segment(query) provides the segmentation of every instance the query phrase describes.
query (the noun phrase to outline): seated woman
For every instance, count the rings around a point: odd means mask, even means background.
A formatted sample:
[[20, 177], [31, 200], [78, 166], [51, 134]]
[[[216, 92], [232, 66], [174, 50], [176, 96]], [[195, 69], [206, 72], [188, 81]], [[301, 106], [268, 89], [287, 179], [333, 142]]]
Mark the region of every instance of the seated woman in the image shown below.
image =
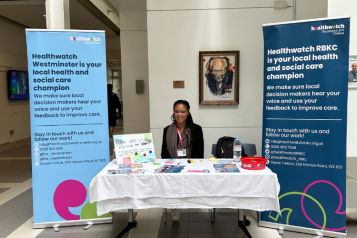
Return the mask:
[[[190, 106], [188, 102], [184, 100], [179, 100], [174, 103], [172, 119], [173, 123], [170, 125], [164, 128], [163, 139], [161, 154], [161, 158], [174, 158], [178, 159], [189, 158], [204, 158], [204, 143], [203, 134], [201, 126], [194, 124], [191, 114], [189, 110]], [[179, 209], [171, 209], [172, 217], [174, 221], [179, 221], [180, 213]]]
[[204, 158], [204, 143], [203, 134], [201, 126], [194, 124], [191, 114], [189, 110], [190, 106], [188, 102], [184, 100], [179, 100], [174, 103], [172, 119], [173, 123], [170, 125], [164, 128], [163, 139], [161, 154], [161, 158], [175, 158], [179, 159], [186, 158]]

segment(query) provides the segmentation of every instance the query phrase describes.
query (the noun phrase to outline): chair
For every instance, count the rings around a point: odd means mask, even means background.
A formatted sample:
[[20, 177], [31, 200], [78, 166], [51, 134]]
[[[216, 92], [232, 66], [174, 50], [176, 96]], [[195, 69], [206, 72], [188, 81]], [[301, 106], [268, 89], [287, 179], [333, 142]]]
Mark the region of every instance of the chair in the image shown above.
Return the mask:
[[[257, 154], [256, 150], [256, 146], [255, 144], [243, 143], [242, 142], [243, 149], [244, 147], [245, 154], [247, 154], [249, 156], [253, 156]], [[216, 156], [216, 145], [218, 144], [212, 144], [212, 148], [211, 153], [215, 158]]]
[[212, 149], [211, 153], [215, 158], [216, 156], [216, 144], [212, 144]]
[[253, 156], [257, 154], [256, 150], [256, 146], [255, 144], [243, 143], [242, 142], [243, 149], [244, 147], [245, 154], [249, 156]]

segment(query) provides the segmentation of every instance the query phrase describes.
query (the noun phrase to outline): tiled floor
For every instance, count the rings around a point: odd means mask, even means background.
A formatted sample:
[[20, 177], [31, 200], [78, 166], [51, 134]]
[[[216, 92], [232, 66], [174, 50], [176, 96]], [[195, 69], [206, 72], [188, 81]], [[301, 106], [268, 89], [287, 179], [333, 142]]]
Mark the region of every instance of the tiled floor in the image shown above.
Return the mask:
[[[59, 232], [54, 232], [53, 228], [41, 229], [32, 229], [33, 216], [32, 203], [32, 180], [30, 154], [30, 145], [25, 145], [5, 151], [0, 152], [0, 238], [58, 238], [62, 237], [72, 238], [85, 237], [108, 238], [115, 237], [127, 224], [127, 216], [126, 211], [117, 211], [113, 212], [113, 224], [106, 224], [94, 225], [88, 230], [83, 230], [83, 226], [61, 227]], [[163, 222], [164, 217], [162, 209], [136, 210], [134, 214], [139, 225], [124, 236], [130, 238], [166, 238], [170, 237], [177, 238], [211, 238], [215, 237], [232, 238], [241, 238], [246, 237], [237, 225], [238, 215], [236, 210], [224, 209], [217, 210], [215, 223], [210, 223], [210, 216], [207, 210], [191, 209], [181, 210], [180, 222], [173, 222], [169, 211], [167, 214], [167, 224]], [[347, 158], [347, 225], [348, 237], [357, 237], [357, 158]], [[256, 212], [252, 211], [246, 211], [245, 214], [252, 224], [247, 228], [254, 238], [281, 238], [276, 229], [263, 228], [258, 226]], [[285, 231], [282, 238], [303, 238], [316, 237], [311, 235]], [[118, 120], [114, 133], [115, 134], [123, 133], [123, 127], [122, 120]]]

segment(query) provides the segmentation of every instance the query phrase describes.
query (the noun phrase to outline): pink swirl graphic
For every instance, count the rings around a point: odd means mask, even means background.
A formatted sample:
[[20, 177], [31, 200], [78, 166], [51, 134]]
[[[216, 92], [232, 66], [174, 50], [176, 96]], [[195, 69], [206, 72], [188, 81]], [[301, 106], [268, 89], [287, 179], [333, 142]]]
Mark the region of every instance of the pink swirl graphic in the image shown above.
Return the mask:
[[59, 184], [55, 191], [53, 199], [54, 206], [57, 212], [63, 219], [68, 220], [80, 220], [80, 215], [73, 214], [69, 211], [69, 207], [76, 207], [80, 206], [85, 202], [87, 195], [87, 191], [85, 186], [80, 182], [76, 180], [66, 180]]
[[[334, 184], [328, 181], [324, 180], [318, 180], [314, 182], [313, 182], [306, 187], [303, 193], [305, 193], [306, 195], [307, 190], [313, 185], [319, 183], [326, 183], [334, 187], [338, 193], [340, 198], [339, 205], [335, 213], [340, 214], [344, 214], [347, 212], [345, 211], [340, 211], [341, 207], [342, 207], [343, 199], [342, 195], [338, 187]], [[307, 214], [304, 208], [304, 204], [303, 203], [304, 199], [304, 195], [302, 195], [301, 200], [301, 207], [304, 214], [307, 219], [313, 224], [317, 227], [321, 229], [322, 227], [313, 221]], [[345, 226], [341, 228], [325, 228], [325, 230], [332, 231], [338, 231], [345, 230], [346, 228], [346, 226]]]

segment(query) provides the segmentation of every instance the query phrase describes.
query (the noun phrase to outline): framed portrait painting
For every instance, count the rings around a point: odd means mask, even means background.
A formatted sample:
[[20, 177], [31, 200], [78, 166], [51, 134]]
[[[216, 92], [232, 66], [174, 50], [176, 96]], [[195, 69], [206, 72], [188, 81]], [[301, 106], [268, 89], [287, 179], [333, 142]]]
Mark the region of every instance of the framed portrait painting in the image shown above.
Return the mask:
[[239, 51], [199, 51], [199, 105], [237, 105], [239, 102]]
[[350, 55], [349, 58], [349, 63], [348, 80], [348, 87], [351, 88], [357, 88], [357, 55]]

